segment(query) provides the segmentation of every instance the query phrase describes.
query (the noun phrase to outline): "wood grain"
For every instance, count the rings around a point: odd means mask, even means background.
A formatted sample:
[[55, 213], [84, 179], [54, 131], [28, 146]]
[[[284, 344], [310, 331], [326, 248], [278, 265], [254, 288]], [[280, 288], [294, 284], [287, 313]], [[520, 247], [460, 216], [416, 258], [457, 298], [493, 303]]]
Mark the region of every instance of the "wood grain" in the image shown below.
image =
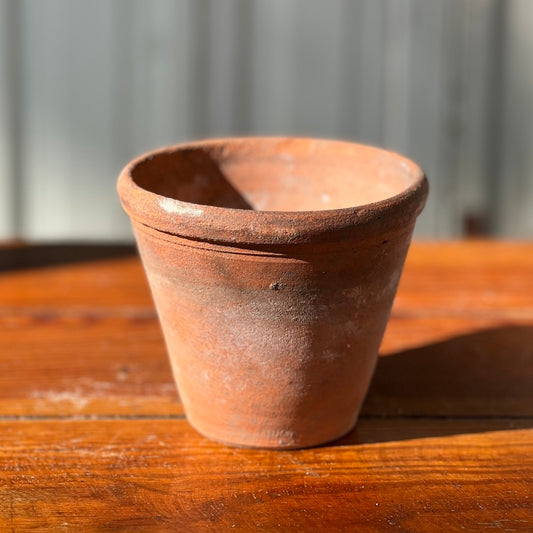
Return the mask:
[[471, 316], [496, 316], [529, 320], [533, 319], [533, 243], [503, 242], [496, 244], [489, 241], [459, 241], [447, 243], [434, 242], [416, 243], [410, 248], [395, 305], [395, 310], [400, 313], [413, 315], [456, 314]]
[[[1, 317], [0, 354], [0, 415], [157, 415], [182, 414], [183, 410], [176, 392], [157, 318], [79, 316], [65, 317], [55, 315], [51, 317]], [[533, 416], [533, 325], [515, 325], [481, 329], [465, 335], [454, 335], [445, 340], [405, 350], [403, 334], [416, 335], [438, 325], [438, 319], [411, 319], [396, 326], [392, 318], [387, 344], [393, 352], [379, 361], [363, 413], [372, 415], [485, 416]], [[459, 322], [448, 320], [447, 326], [476, 328], [481, 324], [473, 320], [463, 319]]]
[[157, 318], [120, 317], [91, 315], [64, 316], [53, 314], [45, 317], [40, 316], [0, 318], [0, 323], [4, 326], [0, 339], [0, 415], [56, 415], [85, 414], [120, 415], [174, 414], [184, 412], [177, 396]]
[[[11, 245], [0, 250], [3, 269], [0, 278], [0, 415], [67, 415], [71, 414], [118, 415], [126, 414], [149, 415], [181, 414], [183, 410], [176, 394], [155, 312], [140, 263], [132, 247], [80, 246], [70, 247], [50, 246], [33, 249]], [[530, 416], [533, 404], [529, 385], [532, 375], [533, 346], [531, 330], [533, 324], [533, 244], [475, 242], [471, 243], [415, 243], [411, 248], [381, 351], [396, 359], [380, 363], [364, 411], [371, 414], [415, 414], [471, 416], [485, 411], [491, 415]], [[492, 300], [503, 302], [500, 307], [481, 305], [490, 287]], [[446, 397], [438, 397], [443, 388], [443, 376], [446, 383]], [[508, 364], [509, 347], [513, 352], [513, 365]], [[493, 374], [485, 373], [488, 364]]]
[[[475, 242], [419, 242], [411, 245], [392, 313], [399, 316], [410, 317], [463, 315], [473, 317], [480, 316], [524, 320], [533, 320], [533, 243], [495, 243], [483, 241]], [[48, 260], [26, 261], [22, 269], [12, 264], [11, 253], [18, 248], [0, 250], [0, 295], [0, 312], [4, 314], [51, 312], [58, 307], [62, 312], [79, 313], [98, 311], [104, 313], [153, 312], [153, 305], [139, 260], [130, 248], [131, 255], [98, 258], [95, 251], [92, 258], [80, 261], [68, 254], [61, 259], [60, 252], [55, 264]]]
[[397, 413], [401, 415], [422, 416], [533, 416], [533, 324], [485, 329], [472, 334], [455, 336], [447, 340], [400, 352], [380, 359], [362, 412], [378, 415]]
[[[0, 451], [0, 483], [10, 489], [0, 492], [0, 525], [3, 530], [80, 531], [224, 531], [436, 531], [442, 524], [446, 531], [485, 531], [489, 530], [528, 531], [532, 520], [533, 430], [514, 430], [354, 445], [345, 443], [307, 450], [286, 452], [234, 449], [213, 443], [193, 432], [184, 420], [118, 421], [63, 421], [0, 423], [3, 445]], [[361, 434], [372, 429], [361, 427]]]
[[373, 381], [357, 427], [339, 441], [316, 449], [278, 452], [229, 448], [204, 439], [187, 422], [172, 379], [159, 326], [141, 266], [132, 249], [58, 247], [47, 250], [0, 248], [0, 531], [443, 531], [531, 531], [533, 524], [533, 244], [470, 242], [466, 243], [415, 243], [411, 248]]
[[20, 313], [32, 315], [53, 314], [59, 310], [62, 314], [126, 313], [154, 314], [153, 305], [141, 264], [133, 247], [118, 247], [88, 246], [89, 252], [84, 246], [44, 247], [30, 253], [19, 245], [0, 248], [0, 313], [9, 316]]

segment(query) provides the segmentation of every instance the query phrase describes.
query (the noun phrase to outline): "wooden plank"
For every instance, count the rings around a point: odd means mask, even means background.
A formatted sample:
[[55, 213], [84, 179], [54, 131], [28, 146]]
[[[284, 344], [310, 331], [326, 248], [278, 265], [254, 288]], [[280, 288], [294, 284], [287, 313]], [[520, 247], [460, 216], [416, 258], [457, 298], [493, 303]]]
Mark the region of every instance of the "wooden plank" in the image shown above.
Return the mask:
[[402, 351], [392, 356], [380, 358], [364, 408], [365, 413], [384, 415], [393, 413], [414, 416], [533, 416], [533, 322], [528, 325], [492, 328], [461, 336], [454, 336], [445, 341], [428, 344], [412, 350]]
[[[531, 495], [533, 475], [533, 430], [515, 430], [475, 433], [475, 427], [463, 428], [470, 433], [392, 441], [383, 432], [373, 444], [340, 443], [309, 450], [278, 452], [228, 448], [198, 436], [183, 420], [56, 421], [0, 422], [0, 525], [3, 530], [128, 531], [142, 529], [161, 531], [294, 531], [323, 530], [326, 523], [328, 531], [434, 531], [436, 521], [450, 531], [486, 531], [487, 527], [526, 532], [532, 523]], [[368, 426], [367, 439], [372, 441], [372, 428]]]
[[[531, 315], [531, 244], [451, 243], [436, 245], [413, 245], [400, 293], [382, 348], [383, 352], [357, 427], [341, 440], [316, 449], [279, 452], [228, 448], [203, 438], [188, 424], [175, 391], [162, 337], [139, 261], [127, 248], [39, 249], [13, 256], [13, 249], [0, 249], [0, 366], [0, 530], [78, 531], [181, 530], [187, 531], [266, 530], [297, 531], [322, 528], [340, 531], [433, 530], [436, 522], [446, 524], [446, 531], [503, 529], [526, 532], [533, 522], [531, 499], [533, 472], [533, 321]], [[487, 286], [494, 295], [487, 300]]]
[[[394, 315], [405, 317], [458, 316], [529, 320], [533, 317], [533, 243], [476, 241], [459, 242], [416, 242], [411, 245], [393, 311]], [[137, 309], [146, 315], [153, 307], [141, 265], [131, 249], [93, 248], [74, 247], [63, 252], [53, 247], [32, 248], [30, 252], [20, 252], [9, 248], [0, 249], [0, 313], [14, 313], [24, 309], [30, 313], [37, 309], [60, 310], [68, 314], [78, 310], [99, 309], [106, 314], [123, 307], [129, 312]]]
[[177, 396], [157, 318], [105, 318], [90, 316], [59, 317], [51, 314], [39, 318], [15, 317], [0, 319], [0, 415], [17, 415], [118, 415], [183, 414], [183, 409]]
[[[144, 315], [154, 315], [154, 309], [147, 283], [139, 260], [136, 255], [120, 257], [105, 258], [101, 259], [97, 257], [80, 261], [79, 257], [84, 258], [84, 253], [80, 250], [78, 258], [76, 253], [56, 258], [50, 262], [50, 258], [43, 258], [44, 265], [40, 267], [38, 258], [34, 268], [24, 267], [9, 271], [9, 265], [0, 276], [0, 315], [14, 315], [18, 312], [28, 314], [57, 313], [66, 315], [84, 312], [101, 313], [105, 315], [112, 313], [140, 313]], [[10, 264], [12, 260], [11, 252], [0, 249], [1, 262]]]
[[[132, 248], [110, 247], [69, 248], [37, 247], [30, 253], [13, 253], [13, 249], [0, 249], [4, 268], [0, 280], [0, 414], [12, 416], [123, 415], [163, 415], [184, 413], [177, 399], [158, 322], [138, 258], [126, 256]], [[533, 257], [533, 245], [476, 243], [418, 244], [412, 246], [399, 294], [381, 348], [382, 354], [394, 356], [380, 362], [363, 413], [377, 415], [530, 416], [533, 400], [528, 384], [533, 380], [533, 286]]]
[[532, 316], [533, 302], [533, 243], [473, 241], [413, 243], [409, 252], [394, 308], [399, 313], [412, 313], [418, 316], [428, 316], [429, 312], [448, 315], [517, 317], [530, 320]]
[[416, 348], [429, 347], [434, 344], [478, 333], [485, 333], [507, 327], [531, 327], [533, 320], [526, 318], [521, 319], [496, 315], [497, 316], [470, 316], [466, 313], [459, 316], [429, 313], [424, 317], [419, 317], [413, 314], [396, 312], [390, 317], [380, 349], [380, 354], [384, 356], [396, 354]]
[[[18, 416], [117, 415], [158, 415], [183, 414], [183, 409], [178, 400], [157, 318], [137, 316], [101, 316], [93, 314], [58, 316], [52, 312], [44, 315], [0, 317], [0, 415]], [[494, 323], [463, 319], [396, 319], [392, 318], [383, 345], [383, 353], [389, 354], [379, 362], [363, 412], [370, 415], [461, 416], [533, 416], [533, 323]]]

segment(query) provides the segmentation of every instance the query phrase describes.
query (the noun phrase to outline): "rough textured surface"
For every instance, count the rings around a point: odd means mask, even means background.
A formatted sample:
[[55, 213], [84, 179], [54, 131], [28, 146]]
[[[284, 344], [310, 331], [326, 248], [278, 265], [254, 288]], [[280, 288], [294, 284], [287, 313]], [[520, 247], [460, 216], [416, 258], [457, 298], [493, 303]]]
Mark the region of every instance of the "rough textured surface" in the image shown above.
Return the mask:
[[348, 432], [355, 423], [370, 381], [415, 222], [427, 196], [427, 184], [421, 169], [403, 157], [378, 149], [344, 142], [273, 138], [269, 139], [238, 139], [182, 145], [145, 156], [127, 167], [119, 179], [119, 191], [125, 207], [132, 217], [136, 238], [163, 329], [173, 371], [188, 418], [201, 433], [220, 441], [238, 445], [286, 448], [310, 446], [330, 441]]

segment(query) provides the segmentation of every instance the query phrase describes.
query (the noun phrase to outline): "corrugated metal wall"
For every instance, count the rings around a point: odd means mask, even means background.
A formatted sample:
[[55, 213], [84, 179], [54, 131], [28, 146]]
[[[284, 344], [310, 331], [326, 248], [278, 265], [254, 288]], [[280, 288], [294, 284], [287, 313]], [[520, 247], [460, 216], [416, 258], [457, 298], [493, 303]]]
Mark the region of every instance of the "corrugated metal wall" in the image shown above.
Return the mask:
[[36, 239], [121, 239], [131, 237], [129, 225], [118, 204], [114, 184], [119, 170], [132, 156], [155, 147], [195, 138], [239, 134], [294, 134], [353, 139], [396, 149], [419, 161], [429, 175], [432, 196], [416, 230], [419, 237], [461, 236], [466, 231], [484, 230], [508, 237], [533, 237], [533, 2], [526, 0], [127, 0], [0, 0], [0, 237]]

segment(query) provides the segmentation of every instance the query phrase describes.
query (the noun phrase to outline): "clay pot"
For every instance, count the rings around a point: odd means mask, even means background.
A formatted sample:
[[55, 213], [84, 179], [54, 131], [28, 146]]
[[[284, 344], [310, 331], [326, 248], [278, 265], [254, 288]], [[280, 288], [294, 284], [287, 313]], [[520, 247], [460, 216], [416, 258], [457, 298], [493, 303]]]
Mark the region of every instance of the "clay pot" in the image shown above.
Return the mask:
[[352, 429], [369, 385], [417, 215], [422, 211], [429, 187], [420, 167], [403, 157], [380, 149], [346, 142], [285, 138], [247, 138], [216, 140], [179, 145], [147, 154], [131, 162], [120, 175], [118, 188], [123, 207], [131, 217], [138, 246], [159, 315], [175, 379], [189, 422], [203, 435], [232, 445], [277, 448], [308, 447], [336, 439]]

